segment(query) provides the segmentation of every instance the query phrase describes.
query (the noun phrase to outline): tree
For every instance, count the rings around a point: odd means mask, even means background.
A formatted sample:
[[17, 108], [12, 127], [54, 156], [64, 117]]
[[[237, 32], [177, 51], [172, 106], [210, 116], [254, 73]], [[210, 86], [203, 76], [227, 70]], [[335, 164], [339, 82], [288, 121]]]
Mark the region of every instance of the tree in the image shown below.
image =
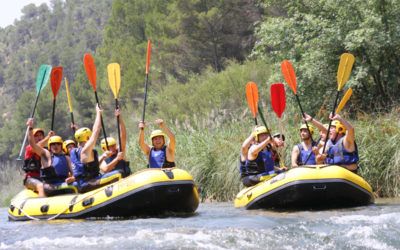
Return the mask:
[[[270, 11], [279, 9], [279, 15], [272, 15], [264, 20], [258, 28], [257, 33], [258, 41], [252, 55], [256, 58], [262, 58], [277, 65], [284, 59], [292, 60], [299, 78], [301, 92], [306, 93], [307, 105], [315, 110], [327, 101], [328, 97], [336, 87], [336, 75], [340, 54], [347, 52], [353, 53], [356, 58], [355, 67], [348, 85], [355, 89], [355, 93], [352, 98], [353, 107], [364, 110], [382, 108], [387, 110], [393, 104], [397, 102], [396, 94], [400, 89], [399, 74], [400, 37], [397, 31], [400, 20], [400, 3], [396, 1], [378, 0], [335, 1], [329, 0], [278, 1], [268, 0], [264, 2]], [[273, 78], [278, 77], [278, 72]]]

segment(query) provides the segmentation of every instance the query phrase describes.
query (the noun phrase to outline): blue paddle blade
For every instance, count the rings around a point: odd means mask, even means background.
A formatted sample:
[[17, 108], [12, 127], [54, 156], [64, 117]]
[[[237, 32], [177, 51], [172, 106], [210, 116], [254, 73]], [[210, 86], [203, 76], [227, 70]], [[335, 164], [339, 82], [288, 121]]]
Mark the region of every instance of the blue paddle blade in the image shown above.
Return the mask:
[[36, 79], [36, 91], [37, 95], [39, 94], [42, 89], [46, 86], [49, 80], [52, 67], [49, 65], [42, 64], [39, 69]]

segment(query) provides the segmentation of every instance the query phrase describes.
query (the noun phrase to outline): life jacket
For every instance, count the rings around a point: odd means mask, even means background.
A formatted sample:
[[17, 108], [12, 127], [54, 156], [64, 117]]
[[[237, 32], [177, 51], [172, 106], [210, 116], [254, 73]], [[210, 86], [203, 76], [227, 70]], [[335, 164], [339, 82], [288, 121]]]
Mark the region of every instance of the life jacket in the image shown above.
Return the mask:
[[40, 171], [40, 176], [44, 182], [53, 184], [56, 183], [61, 183], [65, 181], [69, 174], [68, 162], [66, 156], [63, 154], [52, 154], [51, 157], [51, 166], [46, 168], [42, 168]]
[[327, 151], [327, 155], [326, 162], [327, 164], [346, 165], [354, 164], [358, 162], [359, 158], [357, 145], [355, 142], [355, 148], [354, 152], [348, 152], [345, 148], [343, 143], [344, 137], [341, 137], [335, 144], [330, 140], [328, 140], [327, 145], [328, 150]]
[[311, 149], [307, 149], [307, 150], [303, 147], [302, 143], [297, 144], [297, 146], [299, 150], [299, 154], [297, 160], [297, 164], [298, 166], [307, 165], [316, 165], [316, 157], [313, 151], [312, 152], [312, 147], [316, 146], [316, 142], [312, 142], [311, 147]]
[[149, 163], [148, 167], [151, 168], [170, 168], [175, 167], [175, 164], [176, 163], [167, 161], [166, 156], [166, 145], [164, 145], [161, 150], [154, 150], [154, 147], [151, 148], [149, 156]]
[[239, 170], [241, 175], [241, 179], [242, 178], [248, 175], [247, 173], [246, 162], [247, 161], [242, 161], [241, 158], [241, 156], [239, 156]]
[[24, 171], [31, 176], [35, 176], [39, 177], [40, 173], [41, 164], [41, 160], [40, 156], [36, 154], [32, 151], [32, 148], [29, 144], [25, 149], [24, 163], [22, 167], [23, 171]]
[[274, 159], [272, 158], [272, 154], [271, 150], [265, 149], [261, 151], [258, 154], [257, 158], [254, 160], [248, 160], [246, 163], [247, 174], [250, 175], [255, 175], [265, 173], [271, 174], [274, 173]]
[[[131, 174], [131, 171], [129, 167], [129, 161], [121, 160], [120, 160], [114, 168], [113, 170], [116, 170], [120, 172], [123, 178]], [[105, 159], [105, 162], [108, 164], [112, 162], [117, 156], [117, 154], [115, 154]]]
[[81, 150], [82, 152], [82, 147], [78, 147], [80, 148], [75, 148], [70, 152], [70, 156], [72, 167], [73, 174], [76, 179], [83, 179], [88, 180], [96, 177], [99, 176], [99, 171], [100, 171], [99, 167], [98, 154], [96, 150], [93, 150], [94, 158], [95, 159], [91, 162], [87, 163], [82, 163], [80, 158]]

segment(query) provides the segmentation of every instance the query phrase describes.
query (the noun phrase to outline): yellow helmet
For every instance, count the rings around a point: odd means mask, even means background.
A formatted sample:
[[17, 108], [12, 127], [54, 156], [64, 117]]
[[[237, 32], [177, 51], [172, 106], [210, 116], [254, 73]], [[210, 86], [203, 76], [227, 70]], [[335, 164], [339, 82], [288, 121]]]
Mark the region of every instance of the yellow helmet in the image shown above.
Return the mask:
[[258, 136], [261, 134], [266, 134], [264, 133], [268, 134], [269, 132], [265, 126], [258, 126], [260, 127], [256, 127], [254, 130], [253, 135], [256, 140], [257, 142], [258, 140]]
[[334, 120], [333, 122], [332, 120], [332, 126], [335, 126], [336, 131], [339, 135], [340, 133], [344, 134], [346, 133], [346, 129], [343, 124], [339, 121], [338, 120]]
[[[314, 131], [314, 127], [310, 125], [308, 125], [308, 129], [309, 129], [311, 135], [313, 135]], [[306, 124], [302, 124], [299, 129], [299, 130], [306, 129], [307, 131], [307, 125]]]
[[103, 139], [101, 141], [101, 147], [103, 151], [107, 151], [107, 149], [106, 140], [107, 140], [108, 146], [112, 146], [116, 145], [116, 140], [112, 137], [107, 137], [107, 139]]
[[76, 145], [75, 141], [69, 139], [63, 142], [63, 151], [66, 153], [68, 153], [68, 151], [67, 147], [71, 144], [72, 144]]
[[61, 137], [59, 136], [51, 136], [48, 141], [48, 146], [50, 149], [50, 145], [56, 143], [64, 144], [63, 143], [63, 141]]
[[34, 137], [37, 132], [42, 132], [44, 136], [44, 130], [41, 128], [35, 128], [34, 127], [33, 132]]
[[91, 135], [92, 135], [92, 131], [88, 128], [86, 127], [85, 127], [78, 129], [75, 133], [75, 138], [78, 143], [83, 142], [84, 142], [88, 141]]
[[150, 137], [151, 141], [154, 137], [159, 136], [163, 136], [164, 140], [165, 143], [166, 137], [165, 133], [161, 130], [153, 130], [151, 133]]

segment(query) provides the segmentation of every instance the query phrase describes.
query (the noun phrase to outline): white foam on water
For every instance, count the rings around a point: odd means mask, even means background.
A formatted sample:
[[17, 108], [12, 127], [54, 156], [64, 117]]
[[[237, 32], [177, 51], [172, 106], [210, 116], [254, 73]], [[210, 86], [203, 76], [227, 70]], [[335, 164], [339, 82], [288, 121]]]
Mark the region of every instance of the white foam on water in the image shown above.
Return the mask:
[[336, 224], [353, 224], [356, 222], [364, 222], [376, 224], [387, 223], [391, 223], [400, 224], [400, 213], [386, 213], [388, 214], [368, 215], [345, 215], [338, 217], [331, 217], [331, 219], [330, 220]]
[[357, 226], [350, 229], [349, 230], [345, 235], [346, 238], [351, 239], [351, 244], [356, 246], [363, 247], [370, 249], [380, 249], [390, 250], [394, 250], [398, 249], [388, 245], [383, 241], [377, 240], [376, 229], [372, 228], [368, 226]]

